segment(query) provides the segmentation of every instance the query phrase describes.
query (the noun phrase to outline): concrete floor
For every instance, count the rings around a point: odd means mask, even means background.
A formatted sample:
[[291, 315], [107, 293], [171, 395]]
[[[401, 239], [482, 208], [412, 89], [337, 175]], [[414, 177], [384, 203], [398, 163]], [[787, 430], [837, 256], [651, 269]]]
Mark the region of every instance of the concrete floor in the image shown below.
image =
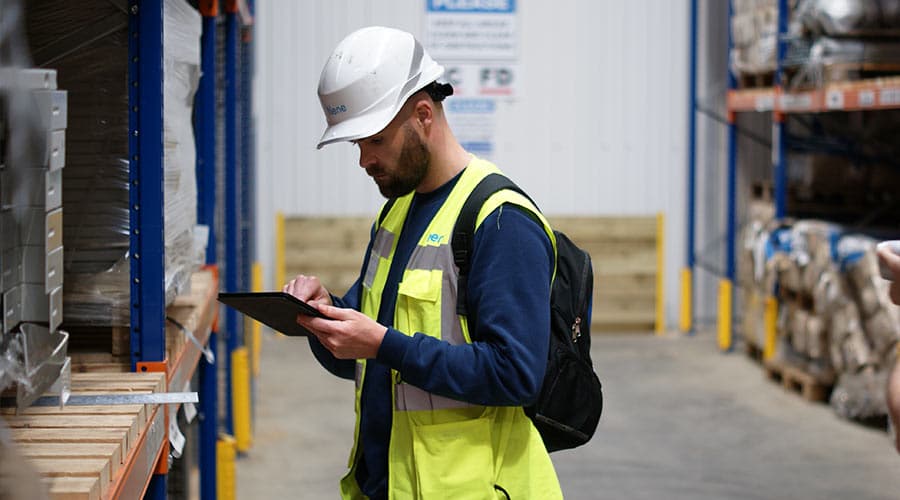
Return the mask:
[[[765, 378], [759, 366], [743, 354], [718, 354], [713, 337], [659, 338], [633, 335], [593, 337], [594, 363], [604, 385], [605, 409], [597, 432], [589, 445], [552, 455], [566, 499], [900, 499], [900, 457], [891, 446], [887, 433], [839, 419], [826, 404], [810, 403]], [[337, 482], [344, 470], [353, 432], [352, 383], [335, 378], [320, 368], [310, 353], [305, 340], [264, 334], [261, 377], [258, 383], [254, 448], [237, 463], [238, 498], [280, 498], [325, 499], [338, 498]]]

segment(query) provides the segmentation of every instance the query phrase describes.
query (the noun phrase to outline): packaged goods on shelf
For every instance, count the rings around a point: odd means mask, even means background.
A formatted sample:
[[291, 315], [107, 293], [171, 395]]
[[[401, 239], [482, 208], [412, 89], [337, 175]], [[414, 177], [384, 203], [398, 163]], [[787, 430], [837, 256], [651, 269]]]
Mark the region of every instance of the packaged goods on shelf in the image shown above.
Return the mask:
[[830, 397], [830, 404], [837, 414], [848, 419], [861, 420], [874, 419], [885, 416], [886, 402], [884, 388], [887, 382], [887, 370], [876, 370], [871, 367], [866, 367], [857, 372], [846, 372], [839, 377]]
[[807, 53], [794, 55], [791, 62], [800, 68], [790, 81], [790, 86], [794, 88], [807, 87], [819, 87], [829, 82], [858, 79], [868, 72], [886, 72], [896, 73], [896, 67], [900, 62], [900, 42], [893, 40], [848, 39], [821, 37], [816, 39], [809, 45]]
[[900, 45], [895, 38], [900, 32], [900, 0], [802, 0], [791, 12], [790, 48], [783, 64], [793, 70], [789, 82], [791, 88], [819, 87], [827, 83], [896, 73], [897, 66], [900, 62]]
[[[882, 374], [892, 366], [896, 346], [900, 338], [900, 308], [889, 301], [888, 282], [880, 277], [874, 250], [877, 240], [866, 235], [846, 233], [840, 225], [812, 220], [794, 221], [770, 222], [764, 229], [756, 228], [751, 237], [756, 258], [745, 259], [753, 268], [750, 272], [755, 276], [765, 276], [772, 271], [776, 279], [761, 289], [759, 279], [752, 283], [758, 292], [777, 295], [780, 303], [777, 327], [781, 340], [776, 347], [776, 357], [815, 375], [836, 375], [836, 387], [831, 402], [838, 413], [849, 418], [867, 418], [886, 411], [882, 400], [877, 395], [857, 393], [862, 390], [883, 391]], [[742, 322], [753, 330], [744, 332], [748, 341], [760, 345], [759, 319]], [[761, 309], [750, 304], [744, 314], [761, 314]], [[745, 250], [750, 233], [749, 228], [745, 233]]]
[[817, 35], [840, 36], [877, 36], [900, 27], [900, 0], [800, 0], [794, 11], [798, 22], [808, 31]]
[[55, 70], [39, 68], [25, 68], [27, 49], [21, 28], [22, 14], [20, 4], [4, 5], [4, 29], [0, 34], [0, 124], [0, 134], [4, 137], [0, 154], [0, 278], [0, 308], [2, 312], [0, 348], [0, 390], [15, 383], [17, 406], [24, 409], [53, 385], [68, 390], [68, 333], [57, 329], [62, 319], [61, 291], [62, 283], [62, 199], [60, 195], [65, 131], [67, 124], [67, 92], [57, 89]]
[[[65, 262], [66, 284], [64, 294], [66, 323], [76, 325], [125, 326], [129, 324], [129, 127], [127, 14], [111, 3], [97, 0], [73, 3], [60, 0], [49, 0], [28, 6], [29, 40], [37, 62], [51, 61], [58, 70], [58, 80], [69, 89], [69, 131], [63, 196], [67, 207], [64, 232], [66, 251]], [[196, 191], [194, 139], [192, 125], [192, 102], [199, 78], [199, 44], [201, 21], [199, 14], [182, 0], [167, 0], [164, 9], [164, 183], [165, 292], [167, 305], [185, 287], [192, 271], [198, 266], [192, 233], [196, 222]], [[97, 22], [108, 26], [108, 34], [98, 37], [84, 37]]]
[[730, 55], [731, 67], [737, 74], [756, 74], [774, 71], [776, 60], [778, 9], [776, 2], [772, 0], [758, 2], [732, 1], [732, 41], [733, 47]]

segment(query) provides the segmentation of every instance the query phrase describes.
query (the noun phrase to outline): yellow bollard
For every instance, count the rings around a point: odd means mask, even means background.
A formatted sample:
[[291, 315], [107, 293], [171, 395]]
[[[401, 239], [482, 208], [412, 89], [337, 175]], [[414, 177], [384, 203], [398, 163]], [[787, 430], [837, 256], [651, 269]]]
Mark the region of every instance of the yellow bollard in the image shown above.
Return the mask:
[[220, 500], [234, 500], [236, 497], [236, 482], [235, 478], [236, 466], [236, 456], [235, 439], [228, 435], [222, 435], [217, 442], [216, 449], [217, 475], [216, 481], [217, 493], [216, 497]]
[[242, 452], [248, 451], [252, 445], [251, 415], [250, 400], [250, 378], [248, 352], [246, 347], [239, 347], [232, 352], [232, 374], [233, 408], [234, 431], [237, 451]]
[[768, 295], [765, 299], [764, 322], [764, 333], [763, 360], [769, 360], [774, 356], [776, 347], [777, 329], [778, 303], [775, 297]]
[[682, 269], [681, 276], [681, 299], [680, 320], [679, 324], [681, 333], [689, 333], [692, 328], [692, 270], [686, 267]]
[[725, 351], [730, 349], [732, 345], [732, 283], [728, 278], [720, 280], [718, 308], [718, 345], [721, 350]]
[[[258, 377], [260, 373], [261, 343], [262, 329], [262, 324], [256, 321], [252, 321], [249, 331], [249, 342], [251, 358], [251, 372], [254, 378]], [[259, 292], [263, 291], [263, 272], [261, 262], [255, 262], [252, 267], [252, 291]]]

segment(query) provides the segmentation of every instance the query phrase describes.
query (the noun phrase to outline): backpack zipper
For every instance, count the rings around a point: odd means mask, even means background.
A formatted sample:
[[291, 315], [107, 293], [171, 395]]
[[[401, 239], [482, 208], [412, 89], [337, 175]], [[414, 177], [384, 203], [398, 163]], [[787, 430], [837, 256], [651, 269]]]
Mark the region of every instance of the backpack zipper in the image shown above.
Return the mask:
[[[582, 264], [580, 281], [582, 294], [579, 298], [580, 309], [583, 310], [586, 305], [586, 293], [584, 293], [588, 287], [585, 286], [588, 276], [589, 260], [589, 256], [585, 255]], [[582, 319], [580, 316], [576, 316], [575, 321], [571, 328], [572, 330], [572, 339], [573, 343], [577, 343], [578, 339], [581, 335], [581, 330], [580, 326]]]
[[579, 338], [581, 335], [581, 331], [580, 327], [581, 321], [581, 317], [577, 316], [574, 323], [571, 328], [572, 332], [572, 339], [573, 343], [577, 343]]

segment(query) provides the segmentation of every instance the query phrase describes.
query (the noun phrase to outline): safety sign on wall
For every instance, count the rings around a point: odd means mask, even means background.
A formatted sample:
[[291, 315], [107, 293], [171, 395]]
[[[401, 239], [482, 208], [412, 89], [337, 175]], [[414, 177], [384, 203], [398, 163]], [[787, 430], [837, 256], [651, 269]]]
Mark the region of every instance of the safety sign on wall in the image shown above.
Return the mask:
[[432, 56], [437, 60], [515, 60], [518, 52], [515, 0], [427, 0], [427, 10], [426, 43]]
[[471, 96], [494, 96], [514, 97], [516, 93], [516, 80], [518, 56], [518, 40], [516, 6], [515, 0], [426, 0], [426, 10], [425, 43], [430, 55], [447, 69], [446, 79], [455, 85], [458, 95]]
[[483, 158], [491, 158], [494, 151], [494, 138], [496, 107], [496, 100], [487, 98], [462, 98], [454, 97], [446, 101], [446, 106], [448, 121], [461, 145], [468, 151]]
[[494, 133], [498, 97], [509, 101], [516, 97], [519, 51], [516, 0], [426, 0], [426, 20], [424, 42], [429, 53], [437, 62], [445, 67], [443, 79], [454, 86], [454, 97], [447, 101], [447, 116], [457, 138], [468, 151], [485, 158], [490, 158], [494, 152]]
[[516, 79], [518, 72], [517, 64], [506, 62], [490, 62], [476, 63], [450, 62], [445, 64], [445, 73], [443, 79], [453, 85], [455, 95], [469, 97], [477, 96], [488, 97], [515, 97], [515, 91], [517, 84]]

